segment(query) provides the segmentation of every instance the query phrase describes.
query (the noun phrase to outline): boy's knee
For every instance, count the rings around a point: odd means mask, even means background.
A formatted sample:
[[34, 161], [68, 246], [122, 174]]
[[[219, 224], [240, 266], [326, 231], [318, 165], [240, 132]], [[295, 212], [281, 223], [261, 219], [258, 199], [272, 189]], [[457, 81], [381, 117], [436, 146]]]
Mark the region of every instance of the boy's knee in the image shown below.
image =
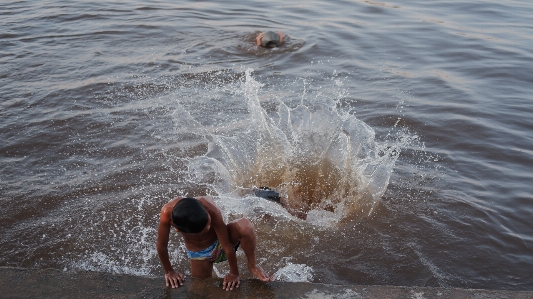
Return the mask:
[[237, 220], [234, 223], [239, 231], [241, 235], [248, 235], [252, 233], [253, 233], [253, 226], [251, 222], [246, 218], [241, 218]]

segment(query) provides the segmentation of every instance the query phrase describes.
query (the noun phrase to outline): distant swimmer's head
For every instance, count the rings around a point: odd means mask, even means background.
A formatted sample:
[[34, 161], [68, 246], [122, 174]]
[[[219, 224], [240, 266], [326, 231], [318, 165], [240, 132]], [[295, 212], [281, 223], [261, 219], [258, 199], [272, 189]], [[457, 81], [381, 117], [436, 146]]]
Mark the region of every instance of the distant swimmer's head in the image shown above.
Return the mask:
[[203, 206], [200, 201], [194, 198], [183, 198], [177, 202], [173, 209], [172, 214], [172, 222], [177, 229], [182, 232], [187, 233], [198, 233], [202, 231], [207, 225], [209, 221], [209, 216], [206, 210]]
[[278, 46], [281, 44], [280, 41], [280, 37], [277, 33], [270, 31], [266, 31], [268, 32], [265, 32], [262, 39], [261, 40], [261, 45], [264, 47], [270, 48], [273, 47]]
[[257, 36], [257, 45], [262, 47], [271, 48], [279, 46], [283, 43], [284, 37], [283, 33], [279, 32], [267, 31], [263, 33], [262, 33]]

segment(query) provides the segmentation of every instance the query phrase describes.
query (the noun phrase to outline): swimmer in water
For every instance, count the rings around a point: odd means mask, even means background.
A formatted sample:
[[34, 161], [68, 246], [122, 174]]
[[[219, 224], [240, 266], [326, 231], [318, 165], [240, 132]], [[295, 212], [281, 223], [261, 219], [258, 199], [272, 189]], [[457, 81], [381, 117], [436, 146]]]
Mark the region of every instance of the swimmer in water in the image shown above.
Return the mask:
[[[290, 207], [288, 203], [281, 200], [280, 194], [271, 188], [269, 187], [261, 187], [253, 190], [255, 196], [264, 198], [282, 205], [290, 214], [301, 219], [306, 220], [307, 216], [305, 212]], [[299, 198], [294, 194], [297, 194], [298, 186], [289, 189], [288, 196], [294, 199]]]
[[157, 251], [165, 272], [166, 285], [176, 289], [183, 284], [184, 274], [174, 271], [169, 259], [168, 249], [169, 235], [172, 226], [176, 232], [182, 233], [187, 254], [190, 259], [192, 277], [201, 278], [212, 278], [213, 264], [228, 260], [230, 271], [224, 278], [222, 288], [228, 291], [239, 287], [240, 283], [238, 266], [235, 252], [240, 246], [246, 255], [248, 270], [260, 280], [266, 282], [274, 280], [273, 276], [268, 275], [256, 262], [256, 236], [251, 222], [245, 218], [240, 218], [225, 225], [221, 212], [210, 196], [201, 196], [203, 197], [189, 198], [179, 197], [170, 201], [162, 207], [160, 217], [157, 239]]
[[268, 31], [267, 32], [263, 32], [259, 34], [256, 38], [256, 42], [257, 46], [268, 48], [278, 47], [282, 45], [285, 37], [283, 33], [278, 31], [279, 32]]

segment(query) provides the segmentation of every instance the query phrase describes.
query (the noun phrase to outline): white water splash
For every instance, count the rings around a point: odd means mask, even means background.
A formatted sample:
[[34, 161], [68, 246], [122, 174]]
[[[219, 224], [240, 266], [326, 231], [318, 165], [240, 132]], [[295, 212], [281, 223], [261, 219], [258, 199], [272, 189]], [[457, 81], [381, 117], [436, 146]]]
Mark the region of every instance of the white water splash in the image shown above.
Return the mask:
[[343, 218], [367, 215], [371, 213], [376, 202], [386, 190], [395, 162], [400, 152], [401, 142], [379, 142], [375, 140], [374, 130], [365, 123], [354, 116], [337, 109], [335, 101], [324, 96], [320, 99], [311, 103], [304, 104], [303, 98], [298, 106], [290, 107], [282, 100], [275, 102], [276, 111], [267, 111], [261, 104], [260, 97], [262, 85], [253, 78], [251, 69], [247, 69], [239, 90], [234, 91], [234, 96], [242, 96], [248, 107], [249, 116], [247, 120], [237, 126], [235, 130], [217, 134], [209, 134], [206, 138], [210, 140], [207, 154], [192, 159], [189, 164], [189, 172], [194, 175], [194, 183], [209, 185], [216, 193], [234, 196], [250, 195], [252, 188], [267, 186], [281, 193], [283, 205], [289, 209], [307, 214], [307, 221], [315, 225], [326, 226], [334, 225]]
[[333, 293], [314, 290], [311, 292], [304, 295], [306, 296], [301, 298], [312, 299], [359, 299], [363, 298], [361, 294], [354, 291], [350, 289], [344, 289], [344, 292], [337, 292]]
[[312, 282], [313, 278], [313, 269], [305, 264], [296, 264], [288, 263], [286, 266], [278, 270], [274, 275], [274, 276], [277, 281], [294, 282]]

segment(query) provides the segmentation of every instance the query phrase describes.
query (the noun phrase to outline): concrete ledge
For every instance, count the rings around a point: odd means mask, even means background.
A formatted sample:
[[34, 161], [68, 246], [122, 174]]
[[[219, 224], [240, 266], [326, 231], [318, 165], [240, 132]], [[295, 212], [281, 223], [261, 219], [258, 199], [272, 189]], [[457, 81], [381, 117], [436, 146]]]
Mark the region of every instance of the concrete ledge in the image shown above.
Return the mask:
[[297, 283], [281, 282], [263, 283], [257, 280], [242, 280], [240, 288], [228, 292], [221, 290], [221, 279], [194, 279], [188, 278], [184, 286], [178, 289], [165, 288], [162, 277], [148, 277], [125, 275], [117, 275], [95, 272], [63, 272], [51, 269], [28, 269], [0, 267], [0, 298], [154, 298], [301, 298], [356, 298], [360, 299], [369, 298], [411, 298], [415, 299], [430, 298], [510, 298], [533, 298], [533, 291], [512, 291], [438, 288], [415, 287], [344, 285], [333, 285], [309, 283]]

